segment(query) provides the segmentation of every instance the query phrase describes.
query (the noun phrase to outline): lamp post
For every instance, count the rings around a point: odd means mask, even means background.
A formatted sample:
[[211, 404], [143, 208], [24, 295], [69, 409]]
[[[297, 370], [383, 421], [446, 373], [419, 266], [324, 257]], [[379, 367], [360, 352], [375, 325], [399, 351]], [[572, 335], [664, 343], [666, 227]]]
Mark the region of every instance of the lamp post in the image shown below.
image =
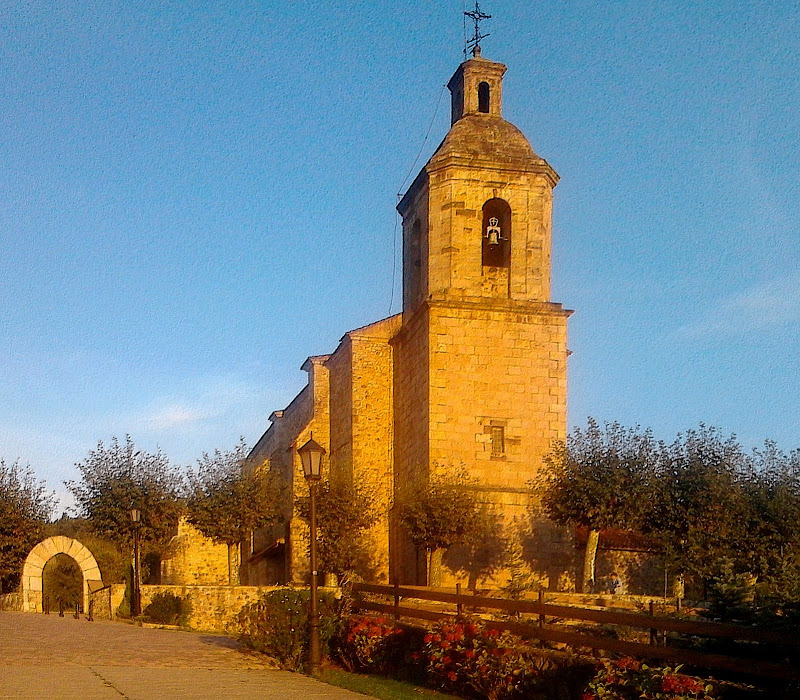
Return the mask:
[[321, 465], [322, 457], [325, 452], [324, 448], [314, 441], [313, 434], [311, 438], [302, 446], [298, 450], [302, 463], [304, 474], [309, 486], [310, 534], [310, 557], [311, 579], [309, 620], [310, 628], [309, 653], [309, 670], [313, 676], [318, 670], [321, 662], [320, 625], [317, 596], [317, 548], [316, 525], [316, 490], [321, 477]]
[[132, 613], [135, 618], [141, 615], [140, 567], [139, 527], [141, 516], [141, 511], [136, 508], [132, 508], [129, 512], [130, 517], [133, 524], [134, 536], [134, 560], [132, 590]]

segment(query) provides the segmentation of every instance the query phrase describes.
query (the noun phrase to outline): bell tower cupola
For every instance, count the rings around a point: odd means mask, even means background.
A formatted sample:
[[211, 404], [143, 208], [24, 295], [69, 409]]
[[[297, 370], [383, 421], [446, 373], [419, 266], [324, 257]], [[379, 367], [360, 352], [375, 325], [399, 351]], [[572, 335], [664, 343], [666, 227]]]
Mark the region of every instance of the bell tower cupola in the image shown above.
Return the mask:
[[506, 65], [482, 57], [477, 49], [471, 57], [459, 64], [448, 84], [452, 99], [451, 126], [446, 136], [399, 203], [398, 210], [403, 218], [404, 262], [403, 309], [407, 317], [429, 299], [459, 299], [485, 303], [501, 301], [548, 303], [550, 299], [552, 193], [559, 176], [535, 151], [519, 129], [502, 117], [502, 88]]
[[506, 65], [482, 58], [477, 51], [476, 56], [462, 63], [449, 81], [447, 86], [451, 94], [451, 125], [466, 115], [488, 115], [502, 117], [502, 80], [506, 69]]

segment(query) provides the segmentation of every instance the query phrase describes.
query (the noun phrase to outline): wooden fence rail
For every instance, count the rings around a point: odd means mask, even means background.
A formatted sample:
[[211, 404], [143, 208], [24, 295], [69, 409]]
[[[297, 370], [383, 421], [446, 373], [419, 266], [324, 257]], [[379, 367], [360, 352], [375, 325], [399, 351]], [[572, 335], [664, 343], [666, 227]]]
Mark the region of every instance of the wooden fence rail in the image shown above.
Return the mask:
[[[597, 610], [545, 603], [542, 590], [539, 601], [520, 601], [411, 587], [368, 584], [354, 584], [353, 591], [359, 594], [365, 593], [393, 598], [393, 603], [381, 603], [359, 599], [357, 605], [362, 609], [393, 615], [395, 619], [408, 618], [431, 621], [456, 618], [465, 608], [499, 610], [510, 613], [538, 615], [538, 622], [488, 621], [486, 626], [545, 641], [614, 652], [636, 657], [653, 658], [670, 662], [785, 679], [800, 679], [800, 670], [787, 664], [728, 656], [687, 649], [658, 645], [660, 631], [790, 647], [800, 647], [800, 635], [791, 635], [768, 630], [759, 630], [738, 625], [696, 621], [656, 616], [651, 605], [651, 615], [613, 611]], [[578, 620], [650, 630], [651, 645], [546, 627], [547, 618]], [[399, 605], [403, 598], [456, 605], [455, 613]]]

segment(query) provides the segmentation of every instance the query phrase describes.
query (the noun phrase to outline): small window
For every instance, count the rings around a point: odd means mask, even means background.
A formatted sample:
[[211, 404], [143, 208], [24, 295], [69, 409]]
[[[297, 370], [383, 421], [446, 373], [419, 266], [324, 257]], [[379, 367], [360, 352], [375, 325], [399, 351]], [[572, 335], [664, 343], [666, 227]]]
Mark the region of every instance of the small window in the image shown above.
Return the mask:
[[504, 434], [504, 426], [492, 426], [490, 434], [491, 440], [491, 457], [499, 457], [505, 455]]
[[490, 113], [490, 88], [488, 82], [481, 82], [478, 87], [478, 111], [482, 113]]

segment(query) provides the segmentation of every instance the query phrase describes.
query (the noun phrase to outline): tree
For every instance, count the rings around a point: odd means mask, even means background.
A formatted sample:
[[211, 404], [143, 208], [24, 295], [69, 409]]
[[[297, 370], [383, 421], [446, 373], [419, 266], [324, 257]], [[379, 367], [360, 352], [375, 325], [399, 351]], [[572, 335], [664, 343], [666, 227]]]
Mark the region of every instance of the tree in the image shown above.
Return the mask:
[[108, 447], [101, 441], [83, 462], [75, 464], [81, 475], [81, 480], [67, 482], [67, 486], [74, 496], [79, 516], [89, 520], [94, 531], [119, 543], [129, 544], [133, 539], [134, 526], [130, 517], [130, 509], [136, 507], [142, 512], [139, 530], [141, 540], [156, 545], [165, 544], [174, 534], [182, 508], [181, 496], [183, 480], [163, 453], [150, 454], [136, 449], [131, 437], [126, 435], [125, 443], [121, 445], [115, 436]]
[[748, 527], [752, 516], [744, 481], [748, 459], [735, 437], [724, 438], [716, 428], [702, 426], [679, 436], [672, 444], [660, 446], [650, 505], [642, 524], [643, 532], [654, 538], [662, 549], [668, 566], [681, 575], [685, 574], [699, 581], [705, 581], [728, 566], [728, 562], [735, 562], [740, 573], [747, 567], [742, 553], [749, 543]]
[[470, 490], [470, 481], [463, 471], [448, 470], [434, 473], [429, 479], [419, 478], [411, 481], [400, 491], [396, 504], [398, 518], [407, 531], [414, 546], [425, 551], [427, 556], [428, 586], [441, 586], [441, 563], [443, 552], [454, 544], [462, 542], [475, 525], [479, 506], [474, 491]]
[[627, 428], [617, 423], [608, 423], [602, 429], [594, 418], [589, 418], [586, 430], [575, 428], [566, 441], [557, 443], [544, 460], [546, 469], [539, 478], [531, 483], [532, 488], [541, 492], [541, 503], [546, 515], [557, 523], [584, 526], [590, 531], [585, 552], [582, 582], [585, 591], [589, 581], [595, 580], [595, 561], [601, 530], [609, 528], [636, 529], [643, 517], [652, 478], [656, 445], [650, 431], [642, 431], [639, 427]]
[[23, 467], [17, 462], [7, 464], [0, 458], [0, 592], [7, 592], [13, 590], [18, 586], [23, 563], [29, 552], [43, 537], [45, 530], [45, 525], [51, 517], [55, 504], [55, 495], [47, 490], [43, 482], [37, 481], [29, 467]]
[[800, 449], [784, 454], [772, 441], [767, 441], [761, 450], [754, 450], [747, 466], [743, 484], [749, 508], [750, 520], [745, 528], [750, 542], [739, 551], [746, 556], [748, 570], [758, 577], [768, 595], [779, 599], [800, 600]]
[[532, 573], [523, 558], [523, 552], [522, 545], [517, 541], [512, 541], [507, 561], [509, 573], [509, 580], [502, 588], [503, 592], [512, 599], [516, 600], [520, 599], [529, 591], [534, 587], [535, 583]]
[[[317, 534], [318, 554], [321, 570], [336, 574], [341, 583], [346, 583], [354, 574], [369, 579], [374, 568], [369, 543], [366, 539], [366, 533], [378, 520], [379, 514], [376, 510], [376, 499], [367, 489], [339, 481], [321, 483], [317, 488]], [[305, 497], [298, 499], [299, 514], [304, 520], [309, 521], [309, 498]]]
[[282, 520], [281, 503], [282, 489], [276, 475], [258, 468], [246, 474], [243, 468], [249, 452], [242, 438], [232, 451], [216, 451], [211, 455], [205, 452], [198, 462], [197, 472], [188, 473], [187, 519], [207, 537], [228, 546], [228, 562], [229, 584], [233, 585], [238, 579], [238, 566], [241, 542], [255, 529], [272, 526]]

